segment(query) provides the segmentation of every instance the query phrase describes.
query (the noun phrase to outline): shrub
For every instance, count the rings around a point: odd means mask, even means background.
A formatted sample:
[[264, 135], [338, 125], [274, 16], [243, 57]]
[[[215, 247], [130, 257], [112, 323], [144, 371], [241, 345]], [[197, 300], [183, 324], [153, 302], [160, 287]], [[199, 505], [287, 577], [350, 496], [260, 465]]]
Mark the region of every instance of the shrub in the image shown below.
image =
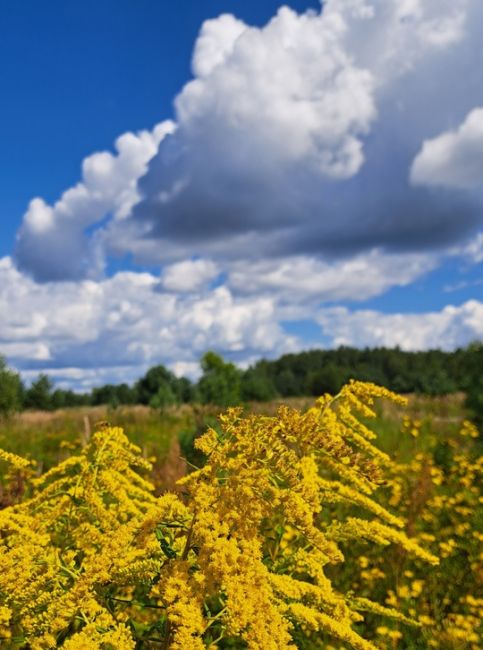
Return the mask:
[[20, 410], [22, 402], [22, 384], [18, 374], [7, 367], [4, 359], [0, 356], [0, 418], [9, 416], [16, 411]]
[[[359, 419], [374, 416], [373, 401], [381, 396], [401, 403], [402, 399], [375, 385], [351, 382], [335, 397], [323, 396], [305, 414], [282, 406], [276, 417], [256, 416], [242, 417], [241, 409], [231, 409], [221, 416], [219, 430], [210, 429], [195, 443], [208, 458], [204, 467], [181, 480], [183, 495], [166, 494], [155, 498], [152, 487], [141, 475], [149, 466], [119, 428], [102, 427], [78, 456], [72, 456], [31, 483], [30, 494], [21, 504], [0, 510], [0, 631], [3, 647], [40, 649], [58, 647], [68, 650], [122, 650], [155, 647], [189, 650], [232, 647], [265, 650], [328, 647], [328, 638], [361, 650], [377, 647], [356, 629], [364, 616], [387, 617], [405, 625], [420, 625], [395, 608], [373, 601], [369, 594], [337, 589], [330, 575], [333, 569], [346, 563], [344, 549], [356, 544], [396, 546], [419, 563], [438, 564], [437, 558], [404, 533], [404, 520], [379, 503], [377, 492], [392, 469], [391, 460], [372, 443], [375, 436]], [[3, 458], [24, 472], [25, 461], [4, 452]]]
[[51, 410], [54, 406], [52, 398], [53, 384], [50, 378], [44, 374], [40, 374], [38, 377], [25, 392], [24, 403], [25, 408], [39, 410]]
[[201, 365], [203, 374], [198, 383], [197, 389], [200, 400], [203, 404], [212, 404], [224, 407], [232, 406], [240, 403], [241, 393], [241, 372], [235, 365], [229, 362], [225, 362], [218, 354], [210, 351], [205, 354], [201, 360]]

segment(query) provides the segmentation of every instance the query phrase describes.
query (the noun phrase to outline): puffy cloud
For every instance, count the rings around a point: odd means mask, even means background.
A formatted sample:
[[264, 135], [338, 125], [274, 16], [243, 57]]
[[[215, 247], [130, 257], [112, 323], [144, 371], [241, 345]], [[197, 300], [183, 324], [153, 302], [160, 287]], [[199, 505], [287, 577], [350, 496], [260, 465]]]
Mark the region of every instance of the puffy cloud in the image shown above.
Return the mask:
[[192, 66], [194, 74], [198, 77], [203, 77], [209, 75], [215, 67], [223, 63], [233, 50], [237, 39], [247, 28], [247, 25], [230, 14], [223, 14], [216, 19], [204, 21], [196, 42], [196, 46], [193, 56]]
[[[81, 390], [100, 383], [134, 381], [150, 366], [159, 363], [167, 364], [174, 372], [195, 377], [199, 374], [198, 359], [208, 349], [214, 349], [245, 367], [261, 356], [276, 357], [283, 353], [301, 349], [305, 343], [284, 330], [283, 322], [301, 319], [312, 319], [321, 326], [320, 338], [310, 342], [334, 346], [345, 344], [360, 346], [373, 345], [400, 346], [405, 349], [422, 349], [430, 347], [453, 348], [483, 337], [483, 302], [470, 301], [460, 306], [448, 306], [439, 312], [420, 314], [386, 314], [365, 310], [352, 311], [344, 307], [320, 307], [313, 297], [318, 298], [317, 281], [325, 282], [325, 299], [338, 299], [351, 289], [352, 296], [381, 290], [385, 272], [398, 275], [400, 284], [421, 269], [422, 260], [400, 258], [398, 272], [385, 265], [388, 260], [373, 252], [372, 262], [377, 271], [370, 276], [371, 256], [342, 264], [338, 270], [340, 276], [346, 275], [346, 288], [330, 268], [319, 267], [313, 260], [297, 260], [292, 263], [293, 279], [288, 268], [261, 268], [251, 277], [238, 277], [238, 287], [233, 277], [215, 288], [198, 288], [176, 293], [163, 287], [160, 278], [150, 273], [121, 272], [101, 280], [37, 283], [14, 267], [11, 258], [0, 259], [0, 351], [28, 380], [41, 371], [48, 372], [60, 385]], [[304, 287], [304, 272], [313, 273], [315, 280]], [[302, 295], [294, 299], [289, 296], [298, 292]], [[249, 286], [257, 277], [258, 285]]]
[[[124, 219], [138, 200], [137, 180], [146, 171], [148, 162], [155, 154], [160, 143], [168, 133], [172, 133], [175, 127], [172, 122], [166, 121], [156, 125], [151, 132], [143, 131], [137, 134], [126, 133], [117, 138], [115, 145], [116, 153], [104, 152], [95, 153], [84, 160], [82, 167], [83, 181], [64, 192], [61, 198], [52, 206], [47, 205], [41, 197], [32, 199], [17, 236], [16, 258], [20, 267], [30, 272], [40, 281], [61, 280], [98, 276], [104, 264], [104, 258], [101, 243], [95, 232], [95, 226], [107, 215], [116, 221]], [[95, 234], [88, 234], [88, 228], [93, 228]]]
[[188, 292], [197, 291], [207, 286], [213, 280], [218, 276], [219, 270], [216, 264], [212, 260], [198, 259], [193, 260], [186, 260], [164, 267], [161, 280], [163, 288], [169, 291], [180, 292]]
[[483, 188], [483, 108], [475, 108], [466, 117], [463, 123], [455, 130], [446, 132], [432, 139], [426, 140], [411, 166], [411, 180], [414, 184], [441, 186], [464, 189]]
[[181, 128], [179, 139], [193, 151], [199, 145], [207, 146], [206, 135], [215, 136], [215, 128], [223, 135], [229, 135], [228, 141], [218, 137], [213, 143], [217, 154], [231, 164], [240, 164], [240, 172], [248, 172], [251, 165], [287, 164], [300, 162], [319, 175], [340, 178], [348, 177], [356, 173], [363, 161], [361, 137], [367, 131], [376, 114], [372, 96], [373, 81], [369, 72], [355, 66], [340, 44], [344, 26], [340, 19], [311, 14], [298, 15], [287, 7], [282, 7], [276, 16], [262, 29], [251, 28], [227, 16], [205, 23], [194, 51], [194, 71], [203, 73], [186, 85], [176, 100], [177, 116]]
[[200, 356], [208, 349], [213, 348], [234, 359], [264, 355], [273, 356], [292, 349], [298, 344], [293, 337], [286, 335], [278, 323], [275, 302], [268, 297], [236, 298], [226, 287], [221, 286], [212, 291], [177, 295], [160, 290], [159, 278], [149, 273], [121, 272], [108, 279], [76, 282], [37, 283], [16, 269], [10, 258], [3, 258], [0, 263], [0, 354], [5, 354], [12, 363], [24, 372], [47, 371], [65, 384], [81, 387], [100, 380], [121, 382], [135, 380], [148, 366], [161, 362], [173, 367], [174, 371], [194, 373]]
[[[273, 289], [275, 278], [268, 277], [269, 292], [256, 288], [253, 295], [236, 295], [225, 285], [212, 290], [179, 294], [161, 291], [159, 278], [149, 273], [119, 273], [111, 278], [97, 281], [37, 283], [16, 269], [8, 257], [0, 261], [0, 352], [29, 379], [45, 370], [63, 386], [86, 389], [98, 383], [132, 381], [154, 363], [165, 363], [177, 373], [195, 377], [199, 374], [198, 359], [207, 349], [215, 348], [244, 367], [261, 356], [272, 357], [302, 348], [303, 342], [285, 333], [281, 325], [281, 319], [313, 318], [321, 327], [320, 341], [331, 346], [345, 345], [366, 346], [399, 346], [404, 349], [425, 349], [431, 347], [452, 349], [483, 337], [483, 303], [473, 300], [458, 306], [447, 306], [439, 312], [416, 314], [386, 314], [369, 310], [352, 311], [344, 307], [322, 307], [315, 310], [310, 302], [298, 309], [287, 300], [285, 279], [279, 292]], [[331, 290], [337, 293], [339, 289], [335, 285]]]
[[[327, 0], [322, 10], [298, 14], [284, 6], [264, 27], [253, 27], [228, 14], [203, 23], [193, 51], [193, 77], [175, 99], [176, 122], [162, 122], [151, 131], [124, 134], [116, 141], [115, 152], [97, 153], [83, 161], [81, 181], [51, 206], [38, 196], [31, 201], [18, 234], [16, 256], [19, 272], [8, 259], [0, 262], [0, 346], [26, 373], [51, 367], [66, 383], [132, 379], [151, 363], [166, 362], [178, 372], [196, 373], [196, 358], [210, 346], [245, 364], [261, 355], [276, 355], [301, 344], [283, 332], [281, 320], [317, 317], [328, 340], [338, 343], [452, 347], [480, 335], [480, 302], [446, 308], [439, 313], [405, 315], [320, 307], [323, 302], [366, 300], [396, 286], [406, 286], [452, 255], [480, 262], [483, 215], [481, 161], [483, 88], [480, 71], [483, 67], [483, 3], [473, 0]], [[150, 273], [121, 273], [103, 278], [109, 256], [121, 256], [157, 270]]]
[[303, 256], [285, 258], [281, 260], [264, 260], [247, 265], [240, 263], [234, 265], [227, 279], [228, 285], [237, 292], [244, 294], [257, 294], [264, 293], [274, 296], [285, 304], [343, 301], [361, 301], [379, 295], [391, 287], [407, 285], [436, 266], [438, 262], [434, 256], [411, 254], [389, 255], [375, 249], [367, 254], [362, 254], [332, 263], [328, 263], [313, 257]]
[[228, 15], [204, 23], [194, 51], [194, 77], [176, 98], [177, 132], [161, 144], [139, 185], [143, 198], [126, 221], [109, 228], [105, 237], [113, 251], [133, 253], [137, 259], [160, 263], [195, 254], [221, 260], [288, 257], [303, 254], [326, 260], [378, 247], [392, 252], [443, 249], [470, 236], [482, 222], [481, 197], [448, 189], [442, 194], [408, 184], [409, 167], [423, 141], [439, 127], [455, 121], [474, 102], [483, 101], [481, 81], [466, 69], [476, 70], [483, 19], [483, 6], [468, 0], [406, 0], [329, 0], [322, 11], [299, 15], [285, 7], [263, 28], [253, 28]]
[[344, 44], [347, 50], [363, 65], [374, 71], [379, 81], [385, 83], [398, 79], [400, 75], [412, 70], [422, 59], [435, 54], [458, 43], [464, 38], [467, 21], [474, 0], [330, 0], [325, 6], [325, 11], [342, 17], [347, 27]]
[[483, 4], [470, 0], [326, 0], [323, 10], [299, 14], [284, 6], [264, 27], [252, 27], [227, 13], [204, 23], [193, 49], [193, 77], [175, 99], [176, 124], [162, 123], [151, 133], [123, 135], [117, 143], [118, 154], [98, 153], [83, 163], [83, 182], [66, 192], [53, 207], [37, 198], [32, 202], [20, 230], [17, 254], [21, 266], [40, 280], [98, 277], [106, 255], [128, 255], [143, 264], [175, 264], [190, 258], [210, 258], [222, 269], [225, 262], [306, 255], [326, 261], [377, 248], [396, 253], [446, 248], [473, 235], [483, 220], [481, 194], [458, 189], [474, 185], [462, 169], [457, 189], [449, 183], [443, 192], [408, 182], [410, 167], [422, 144], [461, 121], [473, 106], [483, 105], [483, 87], [481, 83]]
[[440, 311], [416, 314], [386, 314], [370, 310], [351, 311], [343, 307], [323, 309], [319, 312], [317, 319], [325, 335], [331, 338], [333, 345], [350, 345], [358, 347], [375, 346], [400, 347], [404, 350], [421, 350], [435, 348], [449, 350], [465, 346], [472, 342], [483, 338], [483, 302], [471, 300], [459, 306], [448, 305]]
[[476, 264], [483, 262], [483, 232], [481, 232], [467, 244], [460, 253], [462, 253], [464, 257], [468, 257], [470, 260]]

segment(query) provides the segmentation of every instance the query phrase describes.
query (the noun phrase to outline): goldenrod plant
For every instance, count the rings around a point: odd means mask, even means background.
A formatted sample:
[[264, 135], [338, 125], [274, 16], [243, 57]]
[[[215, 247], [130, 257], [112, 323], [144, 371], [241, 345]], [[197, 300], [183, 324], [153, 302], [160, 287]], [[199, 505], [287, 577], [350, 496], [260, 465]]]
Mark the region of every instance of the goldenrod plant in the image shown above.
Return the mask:
[[[245, 417], [239, 408], [230, 409], [219, 417], [219, 427], [210, 429], [196, 442], [207, 463], [178, 482], [180, 491], [156, 497], [146, 474], [150, 465], [119, 427], [101, 426], [82, 450], [39, 477], [32, 479], [22, 501], [0, 510], [0, 647], [8, 649], [127, 650], [150, 648], [189, 650], [236, 648], [271, 650], [351, 647], [362, 650], [396, 646], [407, 627], [431, 639], [432, 613], [426, 608], [405, 608], [397, 582], [381, 597], [375, 572], [389, 555], [427, 575], [437, 571], [438, 555], [445, 555], [447, 548], [407, 526], [412, 515], [404, 499], [405, 481], [396, 482], [401, 469], [376, 446], [375, 435], [366, 423], [374, 414], [374, 401], [383, 398], [402, 404], [405, 400], [376, 385], [351, 381], [334, 397], [325, 394], [305, 413], [282, 406], [275, 417], [253, 415]], [[6, 453], [0, 458], [28, 474], [24, 460]], [[409, 587], [415, 593], [422, 588], [415, 572]], [[439, 500], [428, 507], [437, 514], [447, 506]], [[469, 608], [477, 607], [477, 596], [465, 594]], [[469, 482], [462, 474], [461, 464], [451, 480]]]
[[[381, 502], [391, 509], [396, 509], [404, 516], [406, 533], [440, 557], [440, 564], [429, 571], [403, 551], [395, 548], [390, 553], [380, 554], [369, 548], [356, 545], [346, 559], [343, 569], [346, 578], [340, 581], [346, 589], [369, 595], [378, 602], [397, 609], [409, 617], [416, 617], [423, 625], [418, 629], [399, 625], [397, 621], [382, 623], [376, 619], [366, 622], [365, 631], [381, 648], [460, 650], [479, 650], [483, 644], [483, 552], [483, 499], [481, 495], [483, 458], [479, 452], [478, 432], [473, 424], [465, 420], [444, 442], [435, 436], [421, 433], [422, 423], [405, 417], [402, 430], [413, 438], [414, 448], [411, 460], [405, 463], [393, 463], [388, 475], [387, 487], [380, 493]], [[420, 448], [418, 441], [425, 437], [426, 449]]]

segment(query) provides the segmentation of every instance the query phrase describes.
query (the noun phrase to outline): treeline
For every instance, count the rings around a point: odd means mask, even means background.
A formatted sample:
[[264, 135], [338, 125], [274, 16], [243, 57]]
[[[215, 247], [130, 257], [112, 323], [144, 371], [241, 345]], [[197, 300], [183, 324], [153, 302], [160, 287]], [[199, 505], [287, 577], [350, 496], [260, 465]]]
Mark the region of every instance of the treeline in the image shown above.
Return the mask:
[[157, 408], [188, 402], [211, 403], [224, 407], [250, 401], [266, 401], [279, 397], [302, 396], [316, 396], [328, 392], [334, 394], [351, 378], [377, 383], [400, 393], [416, 392], [431, 395], [440, 395], [460, 391], [466, 391], [472, 410], [481, 412], [483, 405], [483, 344], [475, 343], [466, 348], [450, 352], [435, 350], [420, 352], [405, 352], [399, 349], [359, 349], [343, 347], [333, 350], [315, 350], [285, 355], [275, 361], [261, 360], [244, 371], [213, 352], [207, 352], [201, 359], [202, 376], [195, 383], [184, 377], [179, 378], [162, 365], [154, 366], [134, 384], [108, 384], [95, 388], [89, 393], [81, 394], [55, 387], [47, 375], [41, 375], [28, 387], [24, 386], [17, 373], [8, 368], [0, 358], [0, 413], [25, 409], [51, 410], [71, 406], [108, 404], [114, 406], [125, 404], [145, 404]]

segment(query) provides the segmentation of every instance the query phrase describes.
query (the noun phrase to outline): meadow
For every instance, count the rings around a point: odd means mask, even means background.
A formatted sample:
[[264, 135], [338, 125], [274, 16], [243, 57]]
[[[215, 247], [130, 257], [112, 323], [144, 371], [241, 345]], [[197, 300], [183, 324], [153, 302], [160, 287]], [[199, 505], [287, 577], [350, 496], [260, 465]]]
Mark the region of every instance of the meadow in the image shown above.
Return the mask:
[[476, 650], [481, 647], [482, 592], [481, 443], [475, 428], [466, 418], [463, 393], [441, 397], [409, 396], [407, 404], [387, 391], [362, 382], [352, 382], [333, 398], [286, 398], [265, 403], [246, 403], [243, 412], [233, 408], [219, 418], [217, 406], [190, 404], [154, 409], [146, 406], [82, 407], [46, 412], [25, 411], [0, 423], [1, 475], [0, 648], [126, 649], [131, 648], [257, 648], [261, 650], [285, 648], [431, 648]]

